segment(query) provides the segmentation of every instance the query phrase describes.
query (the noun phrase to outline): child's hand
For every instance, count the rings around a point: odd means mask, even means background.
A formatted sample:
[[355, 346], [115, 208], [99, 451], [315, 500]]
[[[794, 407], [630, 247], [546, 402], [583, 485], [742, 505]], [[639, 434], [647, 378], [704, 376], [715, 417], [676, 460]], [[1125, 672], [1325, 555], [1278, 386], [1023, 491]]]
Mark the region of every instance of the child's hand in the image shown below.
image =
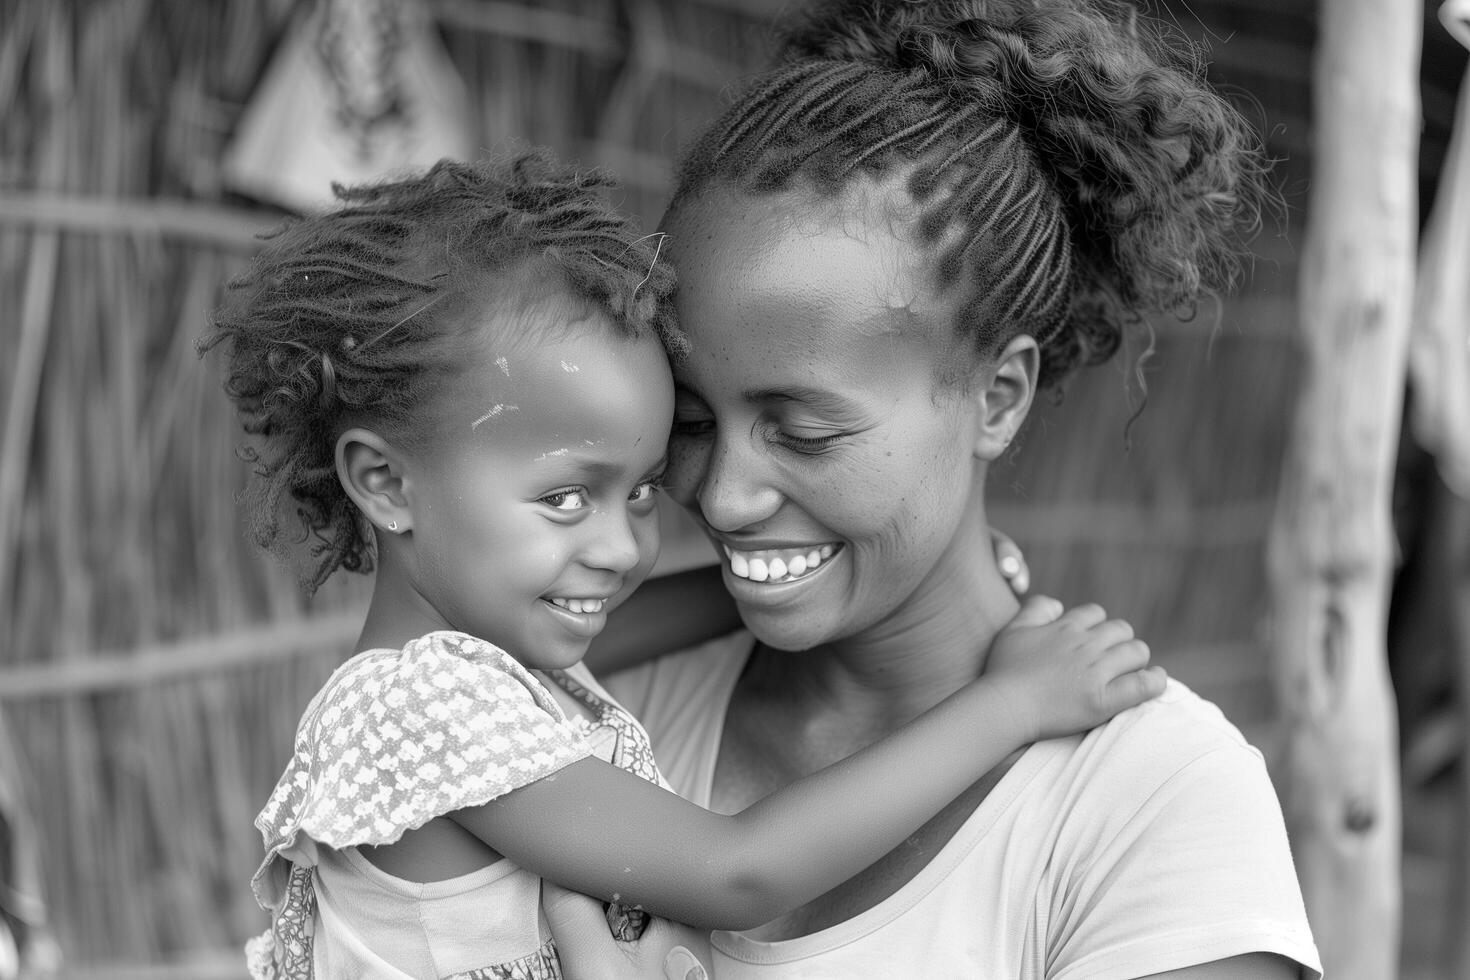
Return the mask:
[[542, 905], [557, 947], [564, 977], [568, 980], [648, 980], [655, 977], [664, 980], [708, 980], [709, 973], [700, 961], [700, 955], [708, 960], [708, 934], [661, 918], [651, 917], [646, 931], [638, 940], [630, 942], [615, 941], [609, 933], [601, 902], [543, 880], [542, 885]]
[[1036, 595], [1025, 600], [1020, 611], [995, 638], [990, 653], [985, 675], [1006, 686], [1023, 730], [1033, 740], [1066, 735], [1090, 729], [1124, 710], [1162, 693], [1167, 675], [1161, 667], [1148, 667], [1149, 651], [1124, 620], [1107, 619], [1102, 607], [1089, 603], [1064, 611], [1060, 601]]

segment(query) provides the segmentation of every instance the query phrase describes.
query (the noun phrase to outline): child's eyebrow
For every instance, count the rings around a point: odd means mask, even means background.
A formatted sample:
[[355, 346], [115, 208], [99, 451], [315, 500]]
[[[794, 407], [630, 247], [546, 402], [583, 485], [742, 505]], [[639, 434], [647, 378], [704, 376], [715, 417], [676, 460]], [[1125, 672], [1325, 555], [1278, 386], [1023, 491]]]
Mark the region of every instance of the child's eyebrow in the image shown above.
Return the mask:
[[[626, 468], [615, 462], [600, 460], [579, 460], [572, 456], [580, 472], [593, 480], [599, 480], [608, 481], [616, 479], [626, 474]], [[643, 475], [645, 477], [661, 473], [667, 466], [667, 455], [664, 455], [654, 464], [647, 469]]]

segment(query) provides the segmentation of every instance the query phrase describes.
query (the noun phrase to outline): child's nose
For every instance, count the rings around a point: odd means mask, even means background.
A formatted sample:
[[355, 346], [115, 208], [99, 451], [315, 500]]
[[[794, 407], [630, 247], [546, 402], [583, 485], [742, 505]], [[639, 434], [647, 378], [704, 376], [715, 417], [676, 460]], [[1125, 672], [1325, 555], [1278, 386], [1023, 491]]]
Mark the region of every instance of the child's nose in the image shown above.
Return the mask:
[[624, 509], [617, 508], [596, 514], [593, 528], [584, 553], [584, 561], [591, 566], [624, 574], [638, 566], [641, 556], [639, 542], [634, 525], [634, 517]]

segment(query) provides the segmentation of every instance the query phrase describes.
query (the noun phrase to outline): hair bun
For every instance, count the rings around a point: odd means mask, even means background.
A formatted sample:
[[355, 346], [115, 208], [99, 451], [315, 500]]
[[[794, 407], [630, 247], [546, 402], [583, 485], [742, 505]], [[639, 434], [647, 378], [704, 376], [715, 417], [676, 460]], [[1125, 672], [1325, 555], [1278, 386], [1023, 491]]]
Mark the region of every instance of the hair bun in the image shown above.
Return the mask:
[[781, 53], [785, 61], [813, 58], [863, 62], [898, 74], [920, 73], [947, 88], [957, 103], [980, 104], [990, 116], [1011, 120], [1019, 127], [1066, 203], [1085, 289], [1136, 310], [1192, 311], [1201, 290], [1229, 285], [1238, 269], [1242, 230], [1255, 228], [1264, 165], [1258, 139], [1238, 112], [1207, 86], [1198, 51], [1187, 40], [1142, 17], [1129, 4], [1112, 0], [834, 0], [817, 4], [787, 31]]

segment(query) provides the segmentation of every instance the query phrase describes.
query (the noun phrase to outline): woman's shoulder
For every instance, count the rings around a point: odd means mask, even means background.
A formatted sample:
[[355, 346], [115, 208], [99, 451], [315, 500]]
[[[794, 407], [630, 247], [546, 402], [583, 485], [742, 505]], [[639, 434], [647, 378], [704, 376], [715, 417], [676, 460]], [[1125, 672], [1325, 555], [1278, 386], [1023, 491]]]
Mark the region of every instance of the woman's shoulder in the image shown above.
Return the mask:
[[1165, 788], [1194, 795], [1211, 787], [1230, 787], [1275, 800], [1263, 755], [1215, 705], [1172, 677], [1161, 696], [1126, 710], [1086, 734], [1039, 744], [1041, 758], [1060, 783], [1071, 785], [1079, 795], [1105, 795], [1116, 803], [1129, 794], [1145, 799]]
[[1113, 732], [1118, 739], [1129, 743], [1166, 738], [1178, 743], [1180, 751], [1187, 752], [1232, 747], [1255, 751], [1241, 731], [1228, 719], [1217, 705], [1201, 696], [1181, 681], [1171, 677], [1160, 696], [1122, 712], [1102, 727]]

